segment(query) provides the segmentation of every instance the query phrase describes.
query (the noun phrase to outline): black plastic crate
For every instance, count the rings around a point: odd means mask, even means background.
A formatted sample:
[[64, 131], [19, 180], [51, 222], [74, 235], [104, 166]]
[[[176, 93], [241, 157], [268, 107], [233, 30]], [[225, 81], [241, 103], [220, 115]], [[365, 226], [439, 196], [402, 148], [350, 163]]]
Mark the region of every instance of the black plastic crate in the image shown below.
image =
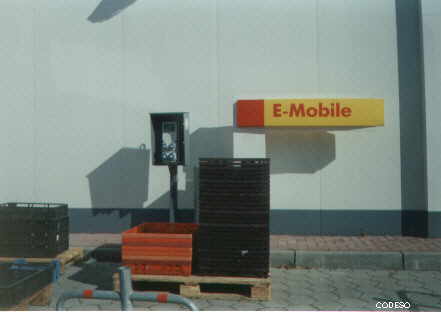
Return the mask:
[[218, 275], [268, 277], [269, 268], [269, 238], [270, 196], [270, 159], [232, 159], [202, 158], [199, 163], [199, 218], [200, 226], [195, 244], [195, 254], [194, 269], [198, 274], [207, 275]]
[[267, 278], [269, 275], [269, 270], [266, 268], [255, 268], [257, 269], [246, 267], [232, 267], [229, 265], [222, 266], [214, 264], [206, 265], [200, 264], [197, 269], [198, 269], [197, 274], [201, 275], [214, 276], [227, 276], [248, 277]]
[[208, 181], [211, 183], [216, 182], [220, 183], [227, 182], [242, 182], [252, 180], [260, 182], [265, 182], [269, 181], [269, 159], [228, 159], [206, 158], [201, 158], [199, 162], [199, 173], [201, 184]]
[[0, 257], [20, 257], [29, 258], [33, 257], [44, 258], [53, 258], [69, 248], [69, 234], [68, 225], [58, 230], [42, 232], [24, 231], [22, 233], [18, 232], [5, 232], [0, 229], [0, 235], [2, 238], [0, 241]]
[[69, 217], [61, 217], [63, 218], [44, 219], [14, 218], [8, 219], [4, 218], [0, 218], [0, 231], [4, 232], [22, 234], [26, 236], [30, 233], [43, 233], [60, 232], [67, 231], [69, 227]]
[[12, 306], [20, 303], [24, 299], [28, 298], [38, 291], [52, 283], [54, 277], [53, 273], [55, 268], [55, 264], [41, 263], [28, 263], [24, 264], [6, 263], [0, 263], [0, 306]]
[[228, 205], [228, 202], [217, 201], [213, 201], [211, 197], [206, 199], [200, 198], [199, 201], [199, 211], [207, 210], [211, 211], [218, 210], [222, 210], [233, 209], [236, 211], [245, 211], [243, 212], [250, 211], [269, 211], [268, 207], [269, 205], [269, 200], [260, 202], [259, 203], [247, 201], [245, 200], [241, 202], [235, 201]]
[[238, 240], [239, 234], [236, 232], [231, 235], [225, 235], [213, 234], [209, 233], [204, 235], [204, 232], [200, 232], [198, 242], [198, 248], [203, 249], [208, 249], [212, 250], [225, 249], [237, 248], [246, 250], [247, 249], [259, 249], [263, 251], [269, 249], [269, 239], [268, 235], [263, 234], [255, 235], [252, 237], [242, 237]]
[[206, 223], [223, 224], [235, 224], [260, 225], [258, 224], [264, 225], [268, 224], [269, 220], [269, 212], [265, 211], [243, 211], [238, 209], [224, 210], [215, 210], [213, 211], [202, 209], [199, 212], [200, 220], [202, 220]]
[[269, 168], [270, 160], [269, 158], [200, 158], [200, 167], [219, 168]]
[[[210, 213], [219, 210], [228, 211], [237, 210], [238, 212], [246, 210], [263, 211], [269, 211], [270, 199], [269, 167], [270, 163], [269, 159], [251, 159], [201, 158], [199, 162], [199, 209], [201, 212], [199, 219], [201, 223], [213, 223], [214, 215], [210, 217]], [[225, 223], [238, 223], [235, 221], [231, 222], [223, 217], [216, 222]], [[231, 217], [237, 219], [243, 219], [244, 216], [236, 215], [231, 214]], [[262, 220], [262, 222], [269, 223], [269, 221]]]
[[16, 243], [12, 244], [4, 243], [0, 243], [0, 257], [13, 257], [36, 258], [55, 258], [56, 256], [69, 248], [69, 243], [68, 239], [64, 239], [57, 242], [42, 242], [34, 241], [31, 243]]
[[50, 219], [57, 218], [68, 217], [68, 205], [60, 203], [43, 203], [9, 202], [0, 204], [0, 220], [3, 219], [10, 220], [18, 218], [19, 219], [30, 219], [34, 220], [39, 219]]
[[7, 203], [0, 205], [0, 257], [31, 257], [52, 258], [69, 248], [69, 224], [68, 209], [66, 204], [36, 203]]

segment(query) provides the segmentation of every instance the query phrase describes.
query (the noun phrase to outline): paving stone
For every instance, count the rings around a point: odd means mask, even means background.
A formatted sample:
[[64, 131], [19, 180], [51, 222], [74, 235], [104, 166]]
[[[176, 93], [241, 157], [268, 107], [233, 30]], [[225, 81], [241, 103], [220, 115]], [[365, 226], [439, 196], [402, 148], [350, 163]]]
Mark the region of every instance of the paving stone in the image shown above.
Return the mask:
[[325, 287], [321, 285], [321, 286], [316, 287], [312, 287], [311, 290], [313, 293], [317, 295], [322, 294], [328, 294], [330, 291], [335, 293], [336, 292], [338, 291], [338, 287], [334, 286], [331, 286]]
[[314, 303], [318, 300], [311, 296], [293, 296], [288, 299], [288, 303], [289, 302], [295, 305], [309, 305]]
[[78, 305], [69, 309], [69, 310], [82, 311], [96, 311], [100, 310], [100, 309], [99, 305]]
[[275, 302], [288, 302], [290, 297], [292, 297], [287, 293], [280, 292], [276, 293], [272, 293], [272, 300]]
[[203, 300], [199, 299], [195, 300], [196, 299], [192, 300], [199, 309], [204, 309], [210, 305], [210, 302], [207, 300]]
[[358, 306], [352, 305], [345, 305], [347, 306], [342, 306], [337, 308], [337, 310], [344, 311], [372, 311], [379, 310], [375, 308], [375, 306], [373, 307], [369, 305], [362, 305]]
[[[134, 306], [133, 311], [155, 311], [155, 309], [153, 308], [139, 307], [135, 307]], [[174, 310], [178, 311], [183, 309], [180, 309], [179, 307], [174, 309]]]
[[120, 305], [120, 301], [112, 300], [91, 299], [79, 299], [79, 300], [81, 304], [90, 305]]
[[211, 305], [207, 308], [203, 310], [208, 311], [224, 311], [233, 310], [233, 306], [216, 305]]
[[158, 302], [154, 301], [156, 302], [146, 301], [132, 301], [132, 305], [135, 307], [150, 307], [158, 304]]
[[313, 294], [312, 297], [313, 298], [318, 302], [339, 302], [341, 298], [340, 296], [327, 294], [319, 295], [321, 294]]
[[273, 299], [269, 301], [260, 301], [260, 302], [263, 307], [281, 307], [287, 305], [291, 305], [291, 302], [290, 304], [289, 300], [283, 302], [277, 301], [276, 301]]
[[433, 295], [421, 293], [417, 293], [407, 292], [406, 295], [410, 302], [418, 306], [423, 307], [439, 308], [441, 309], [440, 299], [439, 295]]
[[176, 304], [164, 303], [160, 303], [149, 307], [151, 310], [158, 311], [166, 311], [183, 310], [188, 310], [184, 306]]
[[319, 302], [315, 303], [314, 307], [319, 310], [329, 310], [327, 311], [333, 310], [331, 311], [337, 310], [341, 307], [341, 303], [322, 303]]
[[209, 305], [224, 306], [230, 306], [236, 302], [237, 301], [232, 300], [228, 300], [212, 299], [214, 300], [209, 300], [207, 301], [211, 304]]
[[277, 269], [271, 268], [270, 273], [272, 278], [276, 278], [283, 277], [287, 274], [293, 270], [279, 269]]
[[319, 310], [316, 306], [308, 305], [297, 305], [292, 308], [291, 309], [291, 306], [289, 310], [302, 311], [310, 311]]
[[99, 305], [100, 310], [105, 311], [120, 311], [121, 309], [121, 307], [112, 305]]
[[[82, 304], [80, 300], [75, 298], [74, 299], [70, 299], [68, 300], [64, 303], [64, 307], [67, 308], [75, 307], [81, 304]], [[55, 306], [57, 300], [54, 300], [52, 299], [51, 305]]]
[[259, 302], [247, 302], [249, 303], [243, 302], [239, 302], [237, 303], [232, 305], [233, 310], [242, 311], [254, 311], [260, 309], [264, 308], [263, 307]]
[[[367, 301], [354, 298], [348, 298], [342, 297], [341, 302], [342, 305], [347, 306], [352, 306], [356, 307], [368, 305], [368, 304], [371, 305]], [[372, 309], [375, 307], [371, 307]]]
[[[431, 310], [441, 309], [441, 303], [438, 299], [441, 295], [441, 272], [422, 271], [336, 270], [284, 270], [272, 269], [273, 288], [273, 300], [269, 301], [255, 302], [247, 300], [210, 300], [200, 299], [194, 301], [201, 310], [315, 310], [355, 310], [359, 309], [376, 310], [375, 303], [381, 300], [403, 301], [397, 292], [402, 292], [418, 304], [423, 305], [420, 309]], [[92, 278], [84, 279], [85, 282], [74, 280], [72, 276], [80, 272], [82, 268], [77, 268], [73, 270], [69, 268], [55, 286], [53, 299], [49, 307], [30, 307], [34, 310], [54, 310], [57, 298], [64, 291], [75, 289], [94, 289], [100, 286]], [[68, 310], [77, 310], [103, 309], [116, 310], [118, 303], [110, 301], [73, 299], [67, 302]], [[159, 303], [137, 302], [133, 304], [136, 310], [150, 310], [161, 309]], [[186, 308], [176, 305], [166, 308], [174, 310], [183, 310]], [[109, 270], [110, 266], [98, 266], [94, 269], [101, 270]]]
[[28, 305], [28, 310], [31, 311], [45, 311], [48, 310], [44, 307], [38, 306], [34, 306], [30, 305], [29, 307]]
[[[374, 303], [375, 305], [378, 301], [382, 301], [389, 298], [383, 296], [385, 295], [380, 293], [376, 294], [370, 293], [366, 293], [359, 297], [360, 300], [366, 301], [366, 303], [370, 303], [370, 304]], [[400, 299], [399, 299], [400, 301], [402, 300]], [[388, 297], [390, 298], [389, 295]]]

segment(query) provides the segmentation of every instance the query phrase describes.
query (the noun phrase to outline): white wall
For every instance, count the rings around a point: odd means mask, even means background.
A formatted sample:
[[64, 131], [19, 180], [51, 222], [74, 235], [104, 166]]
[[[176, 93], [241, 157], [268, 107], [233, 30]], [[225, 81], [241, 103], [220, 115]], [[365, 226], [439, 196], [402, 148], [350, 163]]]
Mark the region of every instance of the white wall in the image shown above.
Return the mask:
[[[3, 40], [0, 50], [0, 100], [0, 137], [5, 147], [0, 155], [2, 179], [0, 189], [0, 201], [67, 201], [71, 207], [92, 207], [89, 175], [105, 170], [103, 181], [114, 179], [125, 180], [127, 158], [116, 161], [114, 156], [123, 148], [137, 149], [143, 143], [150, 149], [148, 113], [164, 111], [190, 111], [194, 166], [198, 156], [272, 157], [271, 206], [276, 209], [400, 209], [400, 166], [395, 11], [394, 0], [363, 0], [357, 1], [331, 0], [241, 0], [138, 0], [111, 19], [94, 24], [87, 19], [102, 2], [97, 0], [54, 1], [48, 0], [5, 0], [0, 3], [0, 35]], [[238, 99], [272, 97], [377, 97], [385, 99], [385, 127], [337, 131], [330, 129], [323, 131], [264, 130], [232, 133], [234, 102]], [[149, 166], [144, 207], [159, 207], [161, 196], [168, 190], [168, 169]], [[193, 170], [180, 171], [180, 188], [183, 192], [180, 207], [193, 207]], [[126, 196], [135, 186], [129, 182], [110, 184], [124, 187]], [[96, 196], [113, 196], [109, 188], [98, 188]], [[125, 206], [115, 198], [115, 206]]]
[[[258, 134], [237, 134], [235, 142], [235, 156], [250, 156], [249, 150], [254, 152], [259, 145], [261, 151], [260, 156], [270, 155], [278, 159], [273, 159], [272, 166], [278, 173], [271, 176], [272, 208], [291, 209], [362, 209], [397, 210], [401, 209], [400, 188], [400, 164], [399, 113], [395, 13], [394, 1], [275, 1], [265, 6], [256, 1], [242, 2], [230, 15], [230, 29], [259, 26], [263, 28], [252, 36], [242, 31], [228, 33], [228, 41], [220, 46], [229, 52], [221, 66], [227, 74], [221, 82], [222, 89], [240, 98], [303, 97], [377, 97], [385, 99], [385, 127], [303, 134], [306, 139], [294, 131], [278, 130], [266, 130], [266, 140], [257, 140]], [[292, 168], [292, 161], [309, 161], [304, 168]], [[243, 58], [245, 62], [239, 65], [233, 62], [235, 54]], [[229, 101], [226, 94], [225, 104]], [[333, 160], [322, 168], [329, 160]]]
[[440, 87], [441, 79], [441, 65], [440, 61], [441, 51], [441, 2], [434, 0], [422, 0], [422, 7], [423, 36], [424, 42], [424, 59], [426, 106], [427, 153], [428, 191], [428, 205], [429, 211], [441, 211], [441, 195], [439, 190], [441, 189], [441, 161], [440, 157], [441, 151], [441, 138], [439, 132], [439, 116], [441, 116], [441, 105], [440, 107], [441, 91]]

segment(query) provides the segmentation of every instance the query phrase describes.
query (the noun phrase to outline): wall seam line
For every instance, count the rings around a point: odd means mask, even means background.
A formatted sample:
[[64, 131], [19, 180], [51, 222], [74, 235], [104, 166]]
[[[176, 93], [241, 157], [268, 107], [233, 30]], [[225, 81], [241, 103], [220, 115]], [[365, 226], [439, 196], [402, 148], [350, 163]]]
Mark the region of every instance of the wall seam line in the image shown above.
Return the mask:
[[33, 157], [33, 201], [39, 201], [37, 198], [37, 168], [38, 158], [37, 135], [37, 103], [36, 105], [37, 99], [36, 100], [37, 95], [36, 66], [36, 29], [35, 31], [36, 11], [37, 10], [34, 6], [33, 10], [32, 35], [33, 42], [32, 65], [33, 74], [32, 72], [33, 80], [33, 150], [34, 148]]

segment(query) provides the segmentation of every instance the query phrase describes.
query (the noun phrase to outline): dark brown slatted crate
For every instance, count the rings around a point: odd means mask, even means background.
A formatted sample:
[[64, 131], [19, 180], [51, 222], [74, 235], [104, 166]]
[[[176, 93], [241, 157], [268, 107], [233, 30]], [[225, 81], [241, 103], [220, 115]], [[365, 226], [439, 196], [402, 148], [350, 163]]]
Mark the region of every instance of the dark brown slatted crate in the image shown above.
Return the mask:
[[201, 159], [199, 171], [200, 176], [199, 197], [199, 216], [200, 226], [195, 248], [195, 270], [198, 274], [211, 275], [248, 276], [267, 277], [269, 270], [269, 205], [270, 201], [269, 190], [269, 159]]

